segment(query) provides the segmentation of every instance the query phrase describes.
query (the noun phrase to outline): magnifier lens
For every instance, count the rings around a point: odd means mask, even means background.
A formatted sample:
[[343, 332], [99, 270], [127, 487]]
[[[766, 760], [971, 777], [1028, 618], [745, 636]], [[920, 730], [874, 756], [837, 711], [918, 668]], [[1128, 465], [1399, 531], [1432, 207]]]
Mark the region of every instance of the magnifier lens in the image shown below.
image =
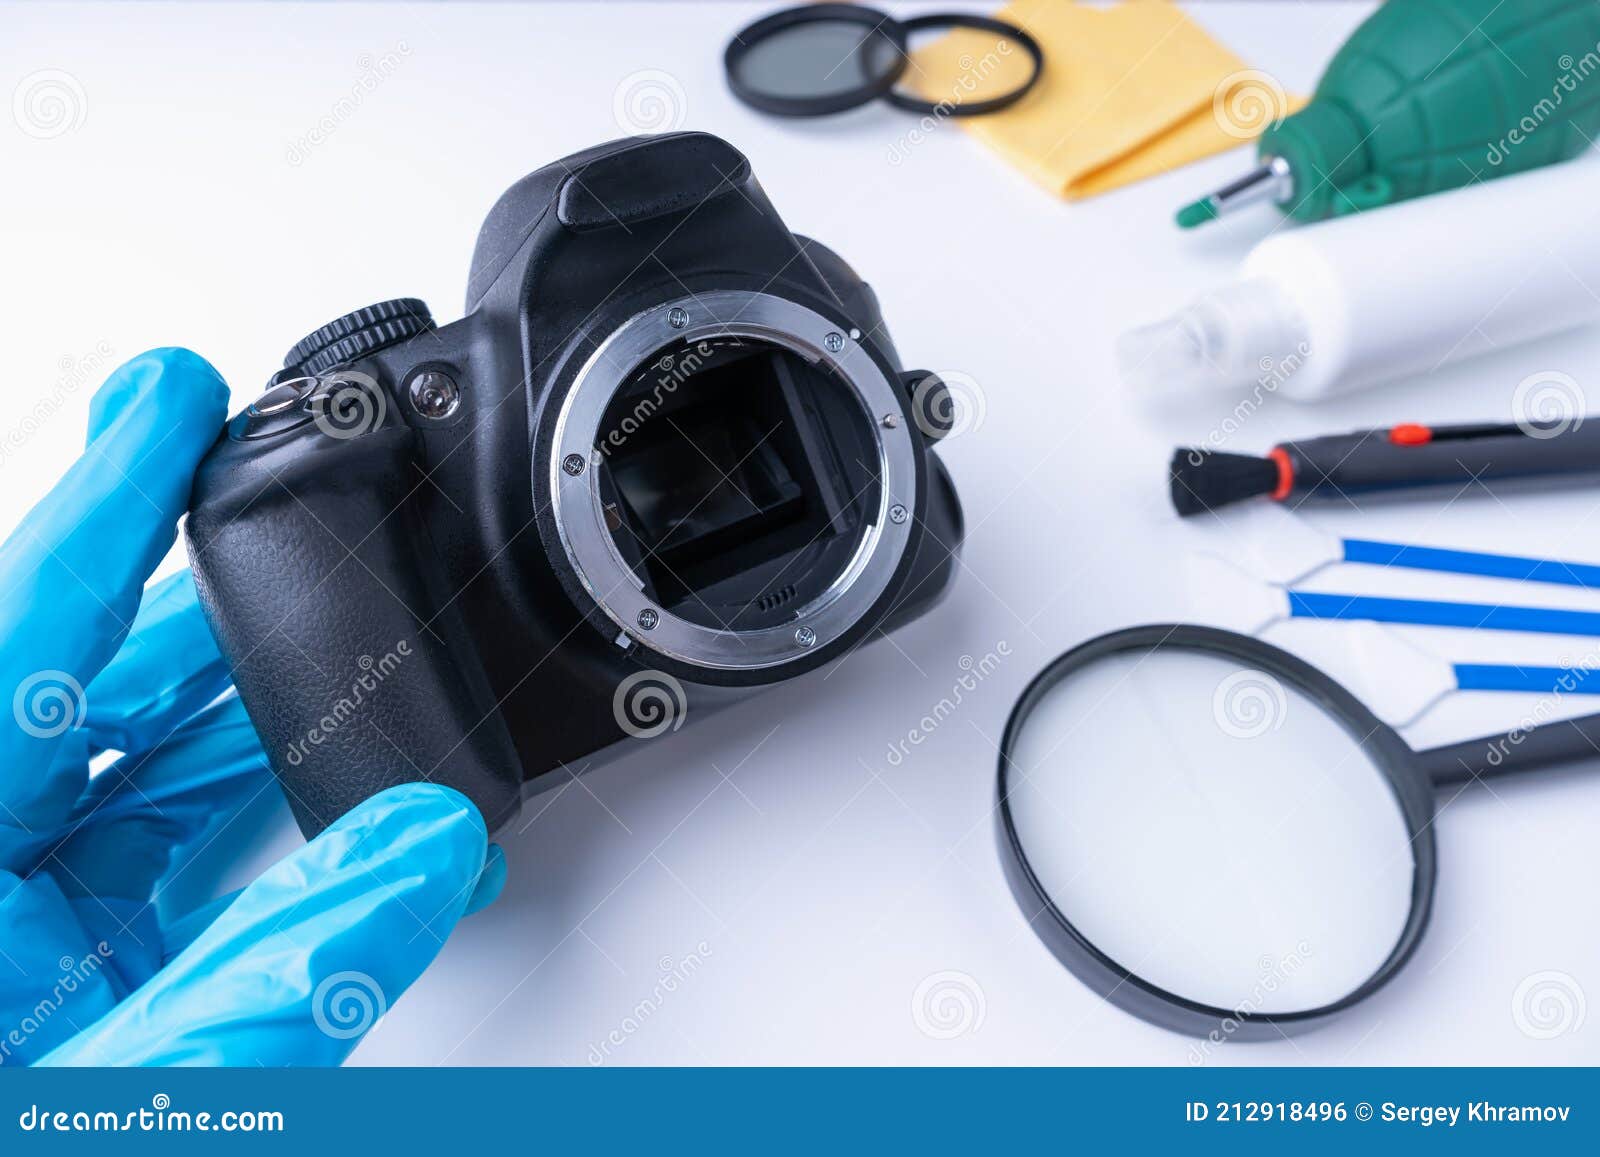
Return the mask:
[[1162, 648], [1108, 653], [1068, 672], [1014, 726], [1006, 784], [1015, 836], [1043, 893], [1078, 933], [1116, 965], [1171, 995], [1218, 1009], [1280, 1015], [1323, 1008], [1354, 993], [1381, 968], [1402, 935], [1411, 911], [1414, 861], [1406, 820], [1386, 776], [1343, 722], [1298, 687], [1225, 655], [1192, 649]]
[[905, 64], [902, 48], [891, 33], [898, 28], [891, 23], [880, 24], [860, 18], [816, 18], [790, 23], [769, 32], [741, 32], [740, 52], [729, 61], [730, 77], [750, 93], [769, 100], [790, 101], [840, 100], [858, 97], [861, 104], [885, 90]]

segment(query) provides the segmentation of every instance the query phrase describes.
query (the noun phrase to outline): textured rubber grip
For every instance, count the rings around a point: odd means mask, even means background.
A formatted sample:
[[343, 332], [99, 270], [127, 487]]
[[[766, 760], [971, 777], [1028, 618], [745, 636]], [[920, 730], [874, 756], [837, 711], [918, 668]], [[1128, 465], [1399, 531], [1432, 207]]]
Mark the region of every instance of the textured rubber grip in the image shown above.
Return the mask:
[[224, 439], [201, 468], [186, 535], [202, 605], [298, 823], [309, 838], [368, 797], [399, 783], [431, 780], [460, 790], [479, 807], [491, 831], [514, 816], [520, 803], [520, 765], [466, 631], [440, 587], [442, 570], [408, 499], [412, 433], [398, 424], [353, 437], [332, 437], [310, 422], [268, 448]]

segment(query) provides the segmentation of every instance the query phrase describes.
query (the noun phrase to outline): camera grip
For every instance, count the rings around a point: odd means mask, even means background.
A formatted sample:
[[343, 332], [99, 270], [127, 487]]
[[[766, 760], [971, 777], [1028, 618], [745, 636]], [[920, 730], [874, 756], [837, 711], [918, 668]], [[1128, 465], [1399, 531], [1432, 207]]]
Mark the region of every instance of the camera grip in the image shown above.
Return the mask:
[[201, 466], [186, 532], [192, 565], [203, 608], [298, 824], [309, 838], [365, 799], [401, 782], [432, 781], [458, 789], [475, 803], [491, 831], [514, 817], [520, 804], [521, 768], [486, 677], [443, 587], [443, 571], [410, 499], [421, 477], [412, 464], [413, 434], [398, 423], [353, 436], [332, 436], [308, 422], [291, 434], [254, 443], [225, 437]]

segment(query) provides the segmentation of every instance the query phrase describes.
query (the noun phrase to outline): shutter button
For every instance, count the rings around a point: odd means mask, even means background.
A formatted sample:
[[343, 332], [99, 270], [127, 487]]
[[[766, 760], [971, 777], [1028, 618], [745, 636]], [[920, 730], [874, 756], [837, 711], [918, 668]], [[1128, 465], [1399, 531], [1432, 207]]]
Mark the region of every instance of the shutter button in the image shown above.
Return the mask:
[[296, 405], [318, 384], [318, 378], [309, 376], [296, 376], [272, 383], [268, 388], [249, 405], [248, 411], [251, 416], [260, 417], [278, 414]]

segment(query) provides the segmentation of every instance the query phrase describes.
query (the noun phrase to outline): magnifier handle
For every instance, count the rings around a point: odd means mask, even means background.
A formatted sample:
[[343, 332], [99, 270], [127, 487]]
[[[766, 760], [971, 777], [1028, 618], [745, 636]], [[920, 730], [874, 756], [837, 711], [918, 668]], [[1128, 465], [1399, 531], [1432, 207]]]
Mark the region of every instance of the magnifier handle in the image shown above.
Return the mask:
[[1586, 761], [1600, 761], [1600, 713], [1524, 727], [1419, 752], [1417, 757], [1435, 788], [1464, 784], [1476, 778], [1549, 768]]

